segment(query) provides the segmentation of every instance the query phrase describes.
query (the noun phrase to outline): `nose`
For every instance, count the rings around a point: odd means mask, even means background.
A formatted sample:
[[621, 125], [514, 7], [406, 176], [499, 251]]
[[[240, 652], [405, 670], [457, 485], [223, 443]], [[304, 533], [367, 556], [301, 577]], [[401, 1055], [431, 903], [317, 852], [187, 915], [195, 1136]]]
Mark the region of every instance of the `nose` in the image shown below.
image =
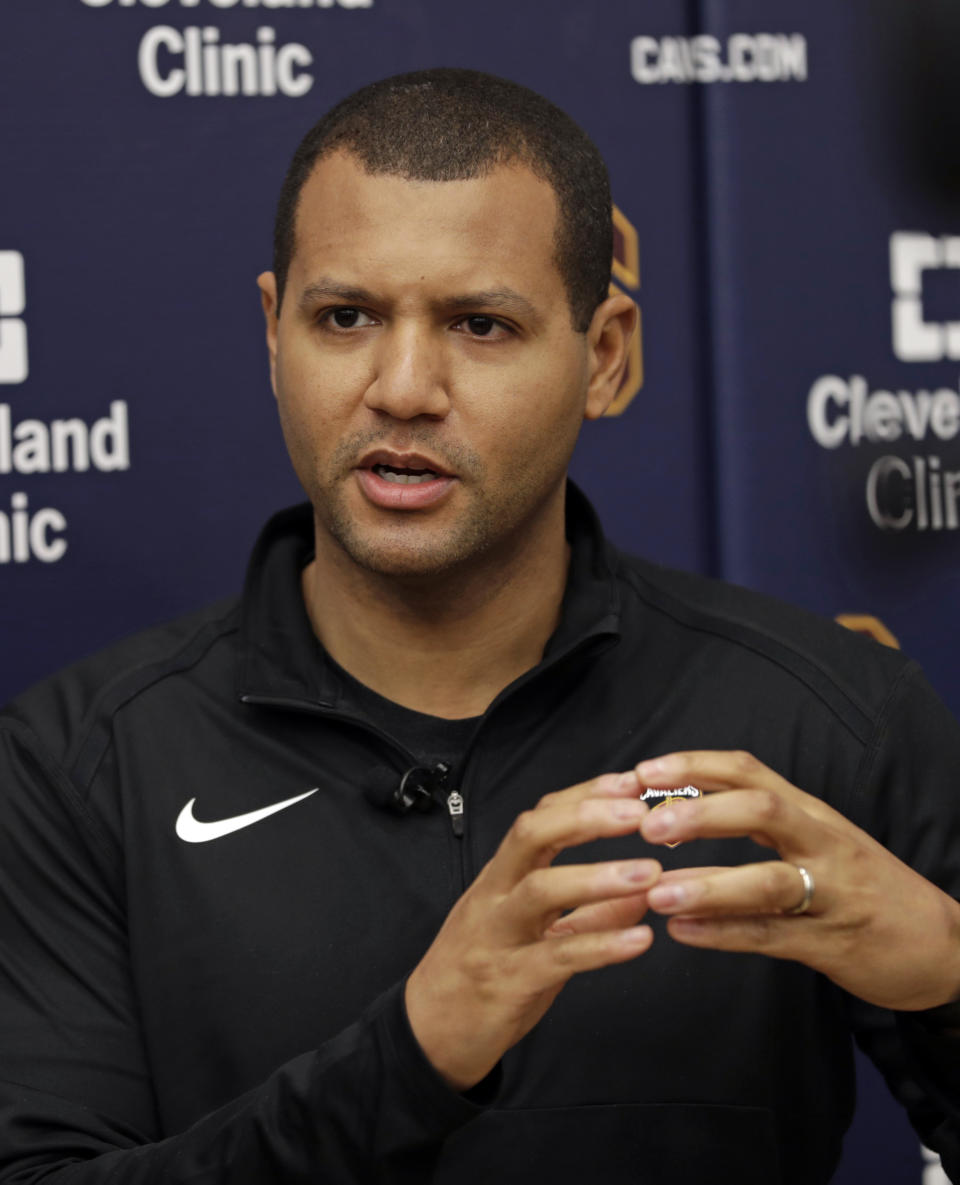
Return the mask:
[[447, 415], [450, 405], [445, 382], [443, 350], [430, 328], [412, 323], [397, 322], [381, 335], [375, 357], [375, 370], [364, 400], [367, 407], [401, 420], [407, 420], [422, 416], [441, 419]]

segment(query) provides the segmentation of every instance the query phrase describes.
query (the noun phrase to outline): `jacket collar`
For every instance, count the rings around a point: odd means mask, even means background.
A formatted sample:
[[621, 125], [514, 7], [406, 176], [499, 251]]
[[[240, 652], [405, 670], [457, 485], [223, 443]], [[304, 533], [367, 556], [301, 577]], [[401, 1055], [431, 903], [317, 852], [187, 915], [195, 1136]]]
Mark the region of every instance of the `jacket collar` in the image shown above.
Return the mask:
[[[345, 696], [338, 670], [314, 635], [302, 598], [300, 574], [313, 555], [313, 517], [310, 505], [305, 503], [281, 511], [269, 520], [260, 535], [251, 556], [242, 601], [238, 663], [238, 691], [243, 700], [336, 709]], [[567, 536], [571, 546], [571, 560], [559, 626], [547, 644], [542, 662], [524, 680], [588, 644], [614, 641], [620, 630], [620, 599], [615, 575], [616, 553], [606, 542], [596, 515], [588, 500], [572, 482], [567, 483]]]

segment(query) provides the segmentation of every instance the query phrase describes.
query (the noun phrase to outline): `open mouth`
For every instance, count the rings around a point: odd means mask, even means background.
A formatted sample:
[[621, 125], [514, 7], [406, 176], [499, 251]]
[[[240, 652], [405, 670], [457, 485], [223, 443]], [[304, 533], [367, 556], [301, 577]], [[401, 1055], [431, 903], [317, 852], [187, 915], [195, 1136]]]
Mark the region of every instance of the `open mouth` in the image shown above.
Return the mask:
[[361, 491], [369, 503], [383, 510], [408, 512], [415, 511], [426, 511], [445, 502], [457, 484], [458, 478], [444, 469], [432, 456], [410, 452], [377, 449], [361, 457], [355, 470]]
[[395, 467], [383, 464], [375, 464], [372, 468], [374, 473], [385, 481], [395, 484], [418, 484], [431, 481], [440, 476], [437, 472], [427, 469], [407, 468]]

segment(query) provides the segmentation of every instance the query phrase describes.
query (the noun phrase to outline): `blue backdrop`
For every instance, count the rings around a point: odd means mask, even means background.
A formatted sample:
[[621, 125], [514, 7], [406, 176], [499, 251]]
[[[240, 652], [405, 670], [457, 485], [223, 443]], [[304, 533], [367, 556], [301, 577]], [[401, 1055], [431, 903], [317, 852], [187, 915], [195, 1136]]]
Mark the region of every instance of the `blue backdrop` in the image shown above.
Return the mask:
[[[955, 617], [960, 529], [960, 186], [949, 113], [958, 21], [932, 0], [782, 0], [775, 6], [755, 0], [555, 0], [548, 8], [506, 0], [458, 6], [438, 0], [4, 0], [0, 23], [0, 370], [0, 698], [124, 633], [237, 589], [252, 536], [270, 510], [301, 497], [286, 464], [269, 390], [254, 275], [269, 265], [272, 207], [288, 157], [303, 131], [335, 100], [364, 82], [402, 70], [442, 64], [478, 67], [516, 79], [552, 97], [590, 131], [609, 161], [618, 211], [617, 280], [642, 306], [642, 348], [618, 415], [587, 427], [573, 466], [617, 542], [660, 561], [724, 576], [827, 613], [876, 618], [925, 669], [955, 712], [960, 709]], [[871, 1074], [839, 1180], [915, 1183], [922, 1173], [916, 1141]]]

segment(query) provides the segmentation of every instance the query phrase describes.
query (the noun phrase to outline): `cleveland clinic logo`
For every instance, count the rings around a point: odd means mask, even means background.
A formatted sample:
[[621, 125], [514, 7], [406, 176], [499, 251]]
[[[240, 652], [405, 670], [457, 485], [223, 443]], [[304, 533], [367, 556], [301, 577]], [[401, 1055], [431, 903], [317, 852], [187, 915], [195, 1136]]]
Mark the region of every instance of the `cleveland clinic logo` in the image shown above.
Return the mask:
[[890, 272], [892, 293], [892, 343], [896, 358], [906, 362], [927, 362], [945, 360], [960, 360], [960, 322], [931, 322], [924, 318], [923, 289], [925, 272], [942, 269], [960, 269], [960, 236], [935, 236], [914, 232], [895, 232], [890, 239]]
[[23, 318], [26, 302], [25, 268], [23, 255], [19, 251], [3, 250], [0, 254], [0, 383], [19, 384], [25, 382], [29, 373], [26, 324]]
[[[22, 487], [5, 496], [6, 505], [0, 507], [0, 565], [37, 561], [50, 565], [62, 559], [68, 548], [66, 515], [59, 508], [32, 506], [25, 485], [36, 475], [118, 471], [130, 468], [128, 410], [125, 400], [112, 400], [108, 413], [90, 424], [76, 415], [56, 418], [48, 422], [31, 415], [17, 416], [14, 404], [0, 401], [0, 477], [12, 477]], [[26, 384], [29, 373], [26, 312], [25, 256], [14, 250], [0, 250], [0, 383], [15, 385]]]
[[263, 24], [241, 40], [228, 40], [210, 19], [226, 10], [240, 10], [244, 16], [252, 9], [296, 9], [306, 16], [305, 10], [372, 9], [375, 0], [80, 0], [86, 8], [110, 11], [117, 9], [166, 9], [169, 19], [175, 19], [176, 10], [191, 10], [190, 17], [203, 23], [182, 26], [166, 24], [150, 27], [141, 36], [137, 52], [137, 67], [144, 89], [158, 98], [186, 97], [251, 98], [285, 97], [298, 99], [308, 94], [315, 84], [313, 51], [299, 41], [278, 42], [275, 28]]
[[[884, 447], [884, 452], [870, 464], [865, 480], [864, 501], [868, 516], [876, 527], [889, 532], [940, 532], [960, 529], [960, 470], [946, 469], [941, 456], [930, 448], [955, 441], [960, 433], [960, 392], [957, 385], [920, 388], [895, 386], [872, 387], [865, 376], [826, 374], [813, 381], [807, 397], [807, 423], [813, 439], [824, 449]], [[889, 269], [891, 289], [891, 346], [894, 357], [904, 363], [930, 363], [960, 360], [960, 322], [939, 321], [928, 316], [923, 292], [931, 270], [960, 269], [960, 236], [935, 236], [915, 231], [896, 231], [889, 239]]]

